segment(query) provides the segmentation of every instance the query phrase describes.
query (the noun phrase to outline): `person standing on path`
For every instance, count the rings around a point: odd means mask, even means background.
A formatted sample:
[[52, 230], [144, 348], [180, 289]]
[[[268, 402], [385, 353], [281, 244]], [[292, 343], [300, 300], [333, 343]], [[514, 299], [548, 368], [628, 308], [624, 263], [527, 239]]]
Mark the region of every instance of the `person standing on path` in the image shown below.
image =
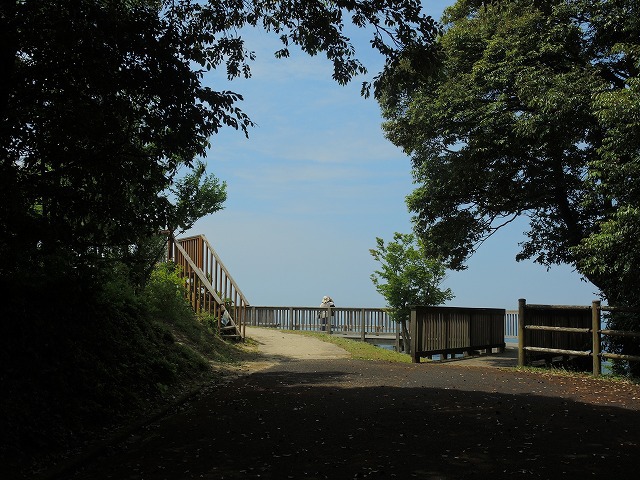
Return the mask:
[[220, 305], [222, 315], [221, 320], [222, 327], [226, 327], [231, 325], [232, 324], [232, 320], [230, 315], [224, 304]]
[[321, 309], [319, 313], [320, 325], [321, 325], [320, 330], [325, 332], [327, 328], [327, 321], [330, 317], [334, 315], [334, 311], [330, 310], [336, 306], [330, 296], [324, 296], [320, 305]]

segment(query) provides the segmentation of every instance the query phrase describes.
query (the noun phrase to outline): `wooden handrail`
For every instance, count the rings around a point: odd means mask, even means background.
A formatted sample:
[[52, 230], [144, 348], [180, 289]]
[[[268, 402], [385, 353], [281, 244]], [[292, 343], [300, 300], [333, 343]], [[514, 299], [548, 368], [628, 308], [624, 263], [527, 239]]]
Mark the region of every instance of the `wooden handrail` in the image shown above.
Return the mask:
[[194, 310], [198, 313], [205, 313], [218, 317], [218, 330], [220, 331], [220, 307], [229, 299], [232, 304], [226, 306], [231, 309], [230, 313], [237, 327], [237, 335], [244, 337], [244, 332], [246, 312], [249, 303], [224, 265], [203, 234], [179, 239], [169, 238], [168, 259], [173, 260], [184, 269], [182, 273], [185, 279], [186, 294]]
[[201, 235], [202, 238], [206, 246], [208, 251], [213, 257], [226, 276], [229, 280], [234, 289], [242, 300], [242, 301], [246, 306], [250, 305], [248, 301], [235, 281], [216, 252], [212, 247], [204, 235]]
[[[295, 330], [318, 330], [330, 333], [338, 333], [385, 334], [391, 334], [395, 335], [398, 331], [398, 324], [390, 318], [387, 309], [375, 308], [333, 307], [329, 308], [321, 307], [287, 306], [253, 306], [249, 309], [250, 313], [248, 323], [253, 326], [264, 326]], [[326, 310], [327, 316], [319, 315]]]
[[[193, 236], [180, 238], [175, 240], [176, 244], [183, 246], [190, 243], [196, 243], [196, 249], [194, 261], [199, 268], [207, 275], [211, 275], [213, 288], [221, 287], [218, 291], [223, 297], [230, 298], [237, 296], [240, 301], [246, 306], [251, 305], [248, 301], [222, 261], [217, 253], [210, 244], [204, 235]], [[230, 293], [233, 296], [227, 296], [226, 293]]]
[[208, 291], [214, 298], [219, 305], [223, 303], [222, 299], [218, 295], [213, 288], [213, 287], [204, 274], [204, 272], [199, 268], [195, 264], [184, 249], [180, 244], [176, 243], [175, 246], [180, 253], [188, 264], [191, 269], [198, 277]]

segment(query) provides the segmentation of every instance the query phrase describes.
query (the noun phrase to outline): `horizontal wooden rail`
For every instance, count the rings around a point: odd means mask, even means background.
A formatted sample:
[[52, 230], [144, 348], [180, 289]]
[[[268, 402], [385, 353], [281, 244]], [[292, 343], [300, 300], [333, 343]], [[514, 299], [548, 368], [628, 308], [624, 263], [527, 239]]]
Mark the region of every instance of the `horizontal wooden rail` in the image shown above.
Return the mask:
[[621, 354], [609, 353], [604, 352], [600, 354], [600, 357], [605, 358], [616, 359], [630, 361], [640, 361], [640, 356], [632, 355]]
[[572, 350], [558, 349], [538, 347], [525, 347], [525, 350], [529, 351], [547, 353], [557, 354], [561, 355], [582, 356], [590, 356], [592, 351], [584, 351]]
[[600, 310], [603, 311], [617, 312], [630, 313], [640, 313], [640, 308], [626, 307], [603, 306], [602, 306], [600, 306]]
[[640, 332], [627, 331], [615, 330], [608, 330], [604, 329], [599, 331], [601, 332], [599, 333], [606, 335], [616, 336], [629, 337], [640, 337]]
[[584, 306], [527, 305], [525, 299], [519, 300], [518, 323], [519, 335], [518, 333], [519, 348], [518, 363], [520, 367], [529, 364], [528, 353], [542, 353], [550, 355], [561, 355], [565, 357], [592, 357], [592, 374], [601, 375], [601, 359], [615, 359], [627, 361], [640, 361], [640, 356], [602, 351], [602, 335], [625, 337], [640, 338], [640, 332], [634, 331], [606, 329], [601, 328], [601, 311], [640, 313], [640, 309], [605, 306], [601, 306], [600, 301], [594, 301], [590, 307]]
[[588, 328], [584, 328], [562, 327], [551, 326], [537, 325], [526, 325], [525, 328], [527, 330], [552, 331], [561, 332], [584, 333], [590, 333], [592, 329]]
[[591, 311], [591, 307], [589, 306], [558, 305], [533, 304], [527, 304], [526, 306], [528, 310], [534, 311], [536, 310], [549, 311], [547, 310], [563, 311], [561, 310], [570, 311]]

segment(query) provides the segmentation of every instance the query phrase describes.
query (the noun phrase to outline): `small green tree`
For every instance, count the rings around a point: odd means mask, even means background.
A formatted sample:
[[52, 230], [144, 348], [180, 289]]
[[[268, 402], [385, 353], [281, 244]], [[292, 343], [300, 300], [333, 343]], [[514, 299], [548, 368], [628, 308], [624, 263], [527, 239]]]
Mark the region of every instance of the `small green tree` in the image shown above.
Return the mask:
[[[420, 305], [437, 305], [454, 298], [452, 291], [448, 288], [444, 290], [440, 289], [440, 285], [444, 279], [446, 270], [443, 262], [427, 255], [423, 242], [412, 234], [404, 234], [395, 232], [393, 241], [386, 244], [382, 238], [376, 238], [377, 249], [370, 249], [371, 254], [375, 260], [381, 263], [381, 269], [376, 271], [371, 275], [371, 279], [379, 293], [384, 296], [390, 309], [390, 317], [401, 325], [404, 340], [409, 338], [407, 323], [410, 317], [411, 306]], [[405, 341], [405, 351], [409, 349], [409, 344]]]

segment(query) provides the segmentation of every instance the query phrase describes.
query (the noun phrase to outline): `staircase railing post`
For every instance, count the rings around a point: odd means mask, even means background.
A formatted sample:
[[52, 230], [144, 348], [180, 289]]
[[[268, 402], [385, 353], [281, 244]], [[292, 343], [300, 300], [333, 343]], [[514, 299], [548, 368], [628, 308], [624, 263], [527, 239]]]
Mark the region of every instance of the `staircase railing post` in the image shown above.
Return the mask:
[[168, 232], [168, 239], [167, 243], [168, 247], [167, 256], [167, 261], [170, 262], [174, 261], [174, 250], [173, 246], [174, 242], [174, 237], [172, 232]]

